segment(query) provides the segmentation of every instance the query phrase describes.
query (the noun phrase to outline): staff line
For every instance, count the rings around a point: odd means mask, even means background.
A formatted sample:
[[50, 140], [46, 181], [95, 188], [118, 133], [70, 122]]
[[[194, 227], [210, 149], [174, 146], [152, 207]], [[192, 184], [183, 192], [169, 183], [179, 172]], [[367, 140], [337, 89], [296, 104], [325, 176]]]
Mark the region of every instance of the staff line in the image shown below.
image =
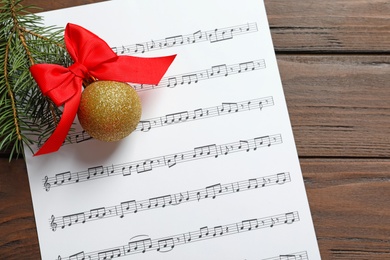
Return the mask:
[[129, 176], [135, 173], [138, 174], [149, 172], [156, 168], [164, 166], [170, 168], [182, 163], [201, 159], [212, 158], [212, 157], [216, 158], [238, 152], [248, 151], [255, 151], [260, 148], [269, 147], [283, 143], [281, 134], [271, 135], [261, 136], [245, 140], [240, 140], [236, 142], [219, 145], [213, 144], [197, 147], [192, 150], [168, 155], [162, 156], [126, 163], [108, 166], [99, 165], [99, 166], [90, 167], [86, 170], [77, 172], [68, 171], [56, 174], [53, 177], [45, 176], [43, 180], [43, 186], [46, 191], [50, 191], [51, 188], [58, 187], [65, 185], [74, 184], [91, 180], [115, 176], [118, 175]]
[[[179, 112], [167, 114], [163, 116], [147, 119], [142, 119], [139, 123], [134, 131], [147, 132], [155, 128], [173, 125], [175, 124], [195, 121], [197, 120], [232, 114], [234, 113], [251, 111], [256, 110], [262, 111], [263, 107], [269, 107], [274, 105], [274, 101], [272, 96], [260, 98], [238, 102], [224, 102], [219, 106], [205, 108], [201, 108]], [[64, 144], [79, 143], [90, 140], [93, 138], [84, 130], [67, 135], [68, 137]]]
[[130, 200], [124, 201], [117, 205], [92, 209], [88, 211], [80, 212], [57, 217], [52, 216], [49, 221], [52, 231], [56, 231], [58, 226], [62, 229], [78, 224], [84, 224], [90, 221], [99, 220], [111, 217], [118, 217], [122, 218], [126, 215], [157, 208], [164, 208], [170, 206], [176, 206], [183, 203], [188, 202], [200, 201], [206, 199], [214, 199], [221, 196], [266, 187], [277, 185], [281, 185], [291, 181], [289, 172], [283, 172], [272, 175], [255, 178], [251, 178], [247, 180], [223, 184], [219, 183], [208, 186], [202, 189], [181, 192], [173, 194], [164, 195], [142, 200]]
[[198, 230], [170, 236], [154, 239], [149, 238], [147, 235], [142, 235], [134, 237], [127, 244], [107, 249], [86, 253], [82, 251], [68, 257], [58, 257], [59, 260], [84, 259], [89, 259], [93, 260], [98, 259], [109, 259], [123, 257], [123, 256], [149, 252], [150, 251], [155, 251], [163, 253], [171, 251], [176, 247], [190, 243], [212, 239], [225, 236], [235, 235], [252, 231], [284, 225], [291, 225], [300, 221], [299, 214], [297, 210], [276, 215], [260, 218], [246, 219], [235, 223], [211, 227], [206, 226], [202, 227]]
[[216, 43], [221, 41], [230, 40], [237, 36], [250, 33], [254, 33], [258, 31], [257, 23], [253, 22], [229, 27], [222, 28], [218, 28], [211, 30], [205, 31], [199, 30], [193, 33], [184, 35], [182, 34], [172, 36], [157, 40], [154, 40], [123, 46], [110, 48], [118, 55], [132, 54], [136, 54], [175, 47], [197, 43], [207, 41], [211, 43]]

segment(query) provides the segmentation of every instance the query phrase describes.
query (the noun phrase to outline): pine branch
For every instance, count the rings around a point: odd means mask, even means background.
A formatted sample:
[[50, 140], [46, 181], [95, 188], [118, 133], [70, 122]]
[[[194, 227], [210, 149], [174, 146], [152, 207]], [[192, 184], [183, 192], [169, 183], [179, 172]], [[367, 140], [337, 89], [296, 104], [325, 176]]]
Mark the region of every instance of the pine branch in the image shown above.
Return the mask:
[[0, 56], [2, 61], [0, 79], [0, 151], [10, 149], [10, 159], [24, 153], [23, 145], [32, 150], [32, 145], [39, 146], [49, 137], [54, 130], [62, 113], [49, 99], [43, 96], [35, 81], [28, 70], [30, 66], [37, 63], [52, 63], [67, 66], [72, 62], [64, 47], [63, 38], [63, 28], [43, 27], [42, 18], [27, 11], [27, 7], [21, 5], [22, 0], [0, 0]]

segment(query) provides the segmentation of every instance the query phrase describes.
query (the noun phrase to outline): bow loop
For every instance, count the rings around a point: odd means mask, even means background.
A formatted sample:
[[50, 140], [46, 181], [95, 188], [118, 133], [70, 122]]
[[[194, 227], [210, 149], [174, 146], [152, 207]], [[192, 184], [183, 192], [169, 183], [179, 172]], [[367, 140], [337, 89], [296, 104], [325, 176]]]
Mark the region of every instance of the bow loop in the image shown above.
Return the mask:
[[157, 84], [165, 73], [176, 56], [176, 55], [154, 58], [143, 58], [127, 56], [118, 57], [107, 44], [107, 43], [91, 32], [75, 24], [68, 24], [65, 30], [65, 36], [64, 36], [66, 47], [74, 63], [66, 69], [60, 65], [48, 64], [38, 64], [30, 67], [30, 71], [44, 95], [50, 97], [57, 106], [64, 105], [64, 110], [60, 122], [50, 138], [45, 143], [35, 155], [39, 155], [57, 151], [63, 143], [76, 115], [80, 101], [82, 89], [82, 84], [83, 80], [92, 77], [102, 80], [109, 80], [145, 84]]
[[83, 63], [87, 68], [91, 69], [109, 60], [117, 58], [117, 56], [104, 40], [96, 36], [96, 35], [80, 26], [73, 24], [68, 24], [65, 30], [65, 43], [68, 51], [73, 61]]
[[77, 93], [81, 91], [82, 78], [74, 77], [74, 74], [68, 69], [58, 65], [52, 64], [37, 64], [30, 67], [30, 71], [44, 95], [49, 97], [57, 106], [61, 106]]

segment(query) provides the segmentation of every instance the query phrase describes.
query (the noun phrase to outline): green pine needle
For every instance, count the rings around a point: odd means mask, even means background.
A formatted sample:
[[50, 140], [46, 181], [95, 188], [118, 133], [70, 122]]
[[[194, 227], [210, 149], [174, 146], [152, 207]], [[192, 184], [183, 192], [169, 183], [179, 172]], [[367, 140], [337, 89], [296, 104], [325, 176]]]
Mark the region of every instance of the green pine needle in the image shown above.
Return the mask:
[[22, 155], [24, 150], [23, 145], [32, 150], [31, 146], [41, 144], [49, 137], [54, 130], [62, 113], [48, 98], [44, 97], [30, 73], [29, 69], [31, 65], [41, 63], [51, 63], [65, 66], [69, 65], [71, 61], [63, 42], [63, 28], [49, 27], [44, 26], [41, 17], [28, 12], [29, 7], [25, 7], [21, 5], [22, 0], [0, 0], [0, 97], [0, 152], [9, 151], [10, 159]]

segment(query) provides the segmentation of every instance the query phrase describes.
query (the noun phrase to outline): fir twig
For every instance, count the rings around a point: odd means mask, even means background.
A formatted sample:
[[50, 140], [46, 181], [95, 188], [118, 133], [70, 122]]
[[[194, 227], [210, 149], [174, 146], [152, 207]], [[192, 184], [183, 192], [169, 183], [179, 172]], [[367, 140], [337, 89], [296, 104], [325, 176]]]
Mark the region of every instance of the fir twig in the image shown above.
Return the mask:
[[35, 37], [47, 41], [51, 42], [52, 44], [54, 44], [61, 48], [64, 48], [65, 50], [65, 45], [61, 43], [57, 42], [53, 42], [52, 43], [50, 39], [42, 35], [38, 34], [23, 27], [19, 27], [19, 30], [25, 33], [30, 34]]
[[4, 74], [5, 82], [11, 102], [11, 104], [13, 115], [14, 122], [16, 134], [18, 141], [22, 140], [21, 132], [20, 131], [18, 119], [18, 115], [17, 111], [16, 104], [14, 96], [12, 89], [8, 80], [8, 72], [7, 68], [9, 53], [9, 41], [6, 47], [4, 63]]
[[49, 99], [43, 96], [35, 81], [29, 71], [30, 66], [37, 63], [52, 63], [67, 66], [71, 61], [64, 47], [62, 28], [48, 27], [43, 26], [42, 18], [27, 11], [27, 7], [21, 5], [22, 0], [0, 0], [0, 55], [2, 62], [0, 80], [0, 152], [9, 149], [10, 159], [23, 153], [23, 145], [32, 150], [32, 145], [38, 146], [52, 134], [62, 113]]

